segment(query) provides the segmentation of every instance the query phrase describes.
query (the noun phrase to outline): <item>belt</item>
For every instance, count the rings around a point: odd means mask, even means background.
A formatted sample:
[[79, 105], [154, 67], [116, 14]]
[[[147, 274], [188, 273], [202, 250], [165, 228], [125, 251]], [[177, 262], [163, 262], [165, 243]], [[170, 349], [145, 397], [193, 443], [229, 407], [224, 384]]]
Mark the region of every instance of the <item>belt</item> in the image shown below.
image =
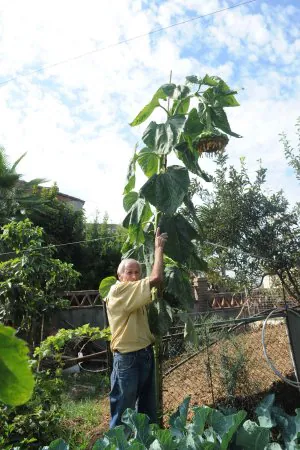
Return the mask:
[[151, 351], [153, 348], [153, 344], [151, 344], [146, 347], [135, 351], [123, 353], [118, 350], [114, 350], [113, 353], [128, 354], [133, 354], [140, 353], [146, 351]]

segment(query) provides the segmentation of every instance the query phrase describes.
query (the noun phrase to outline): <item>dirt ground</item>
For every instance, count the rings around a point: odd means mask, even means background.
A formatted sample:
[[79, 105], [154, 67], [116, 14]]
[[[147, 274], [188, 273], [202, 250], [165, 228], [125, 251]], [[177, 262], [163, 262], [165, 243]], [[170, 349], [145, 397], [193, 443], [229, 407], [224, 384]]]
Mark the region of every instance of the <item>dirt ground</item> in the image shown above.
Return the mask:
[[[191, 405], [208, 405], [217, 406], [227, 404], [251, 411], [253, 407], [268, 392], [278, 392], [278, 402], [291, 408], [300, 407], [300, 399], [299, 392], [294, 388], [280, 381], [270, 368], [263, 355], [262, 334], [261, 327], [237, 334], [233, 341], [220, 341], [177, 368], [163, 379], [163, 403], [164, 413], [167, 414], [175, 410], [180, 402], [189, 395], [191, 396]], [[285, 325], [282, 323], [277, 325], [267, 326], [265, 343], [268, 355], [277, 369], [285, 376], [292, 376], [293, 368]], [[230, 361], [237, 361], [239, 353], [244, 355], [242, 367], [236, 370], [236, 375], [228, 373], [227, 379], [224, 373], [224, 358]], [[178, 364], [178, 357], [174, 361], [174, 365]], [[229, 395], [234, 389], [234, 396]], [[232, 380], [235, 375], [236, 383]]]

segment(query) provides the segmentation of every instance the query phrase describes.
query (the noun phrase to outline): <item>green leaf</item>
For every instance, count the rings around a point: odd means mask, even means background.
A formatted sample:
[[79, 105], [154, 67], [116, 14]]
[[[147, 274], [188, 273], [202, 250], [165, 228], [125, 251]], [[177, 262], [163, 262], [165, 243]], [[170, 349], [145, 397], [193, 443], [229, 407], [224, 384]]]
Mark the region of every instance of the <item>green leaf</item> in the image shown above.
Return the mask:
[[158, 163], [159, 159], [157, 154], [146, 147], [141, 150], [137, 156], [137, 160], [141, 168], [145, 175], [149, 178], [156, 173], [157, 173], [158, 169]]
[[277, 427], [279, 427], [281, 433], [285, 444], [286, 448], [291, 449], [298, 448], [296, 444], [300, 431], [300, 409], [296, 409], [296, 416], [291, 416], [285, 413], [281, 408], [272, 406], [272, 418], [276, 423]]
[[164, 212], [166, 214], [173, 214], [182, 203], [183, 199], [187, 192], [190, 183], [188, 171], [184, 168], [180, 166], [169, 166], [165, 173], [153, 175], [142, 187], [139, 194], [142, 196], [160, 211]]
[[190, 256], [192, 252], [195, 248], [191, 241], [195, 240], [199, 237], [197, 232], [183, 216], [179, 214], [172, 216], [163, 216], [160, 221], [161, 230], [168, 233], [168, 240], [165, 245], [165, 254], [174, 260], [179, 262], [183, 264], [188, 262]]
[[150, 304], [148, 308], [148, 313], [149, 325], [152, 333], [157, 336], [163, 336], [167, 333], [169, 329], [172, 324], [172, 320], [173, 316], [172, 313], [172, 309], [164, 299], [160, 298]]
[[171, 111], [171, 115], [172, 117], [175, 113], [178, 114], [183, 114], [185, 115], [188, 111], [190, 103], [190, 89], [188, 86], [184, 85], [178, 85], [175, 90], [173, 96], [173, 101], [174, 99], [173, 105]]
[[[240, 106], [239, 102], [238, 102], [233, 94], [229, 93], [225, 94], [222, 94], [216, 95], [215, 100], [215, 106], [227, 107], [231, 107]], [[234, 92], [235, 94], [235, 91], [231, 91], [229, 92]]]
[[169, 419], [170, 429], [171, 433], [174, 437], [178, 438], [182, 437], [185, 433], [186, 432], [187, 418], [189, 405], [191, 397], [189, 396], [184, 399], [184, 400], [179, 406], [176, 411], [176, 412], [171, 415]]
[[197, 175], [203, 179], [208, 182], [212, 182], [212, 177], [200, 168], [199, 163], [198, 165], [199, 153], [191, 146], [189, 146], [187, 142], [183, 142], [175, 146], [175, 151], [177, 156], [184, 164], [188, 170]]
[[[132, 447], [130, 445], [127, 441], [124, 430], [124, 426], [122, 425], [109, 430], [109, 431], [105, 433], [105, 437], [102, 441], [107, 442], [108, 445], [112, 445], [108, 447], [108, 449], [113, 450], [126, 450]], [[115, 447], [111, 446], [114, 445]]]
[[236, 444], [244, 450], [261, 450], [265, 448], [269, 442], [270, 437], [270, 433], [269, 429], [258, 426], [256, 423], [251, 421], [252, 420], [247, 420], [243, 425], [243, 426], [238, 432], [236, 438]]
[[135, 148], [134, 154], [129, 163], [127, 175], [127, 179], [126, 177], [127, 182], [124, 189], [123, 194], [124, 195], [128, 194], [135, 186], [135, 172], [136, 154], [136, 150]]
[[193, 108], [189, 113], [189, 114], [184, 126], [184, 134], [187, 135], [192, 139], [198, 135], [203, 131], [205, 127], [203, 123], [201, 121], [198, 112], [196, 108]]
[[229, 135], [237, 138], [241, 138], [242, 136], [231, 131], [230, 125], [228, 121], [227, 116], [223, 108], [221, 107], [213, 107], [215, 108], [211, 108], [211, 116], [213, 123], [216, 128], [218, 128]]
[[173, 132], [173, 138], [174, 136], [173, 142], [174, 146], [176, 144], [181, 132], [182, 132], [186, 119], [184, 114], [177, 114], [172, 117], [168, 119], [167, 124], [170, 125], [171, 128]]
[[275, 396], [274, 394], [269, 394], [261, 401], [255, 410], [255, 412], [258, 418], [259, 424], [262, 427], [267, 428], [271, 428], [275, 426], [276, 424], [271, 415], [272, 415], [272, 408], [274, 404]]
[[166, 123], [158, 124], [152, 121], [148, 126], [143, 135], [142, 139], [145, 144], [159, 155], [167, 155], [172, 149], [175, 137], [172, 129], [170, 124]]
[[49, 446], [49, 450], [69, 450], [69, 445], [62, 439], [57, 439], [53, 441], [52, 441]]
[[202, 407], [195, 407], [193, 410], [194, 414], [193, 419], [190, 425], [189, 426], [189, 430], [194, 434], [198, 435], [202, 435], [203, 434], [208, 416], [212, 413], [212, 409], [210, 407], [204, 406], [200, 406]]
[[131, 242], [136, 242], [136, 244], [143, 243], [144, 241], [144, 232], [143, 230], [145, 225], [150, 219], [153, 215], [150, 207], [147, 201], [143, 198], [138, 198], [136, 202], [132, 206], [128, 213], [123, 222], [123, 226], [128, 229], [129, 237]]
[[116, 283], [117, 279], [113, 276], [110, 276], [103, 279], [102, 280], [99, 287], [99, 291], [102, 298], [108, 297], [107, 296], [109, 291], [112, 286]]
[[149, 118], [155, 108], [159, 106], [159, 99], [161, 99], [166, 100], [167, 96], [161, 86], [154, 95], [151, 101], [144, 107], [130, 124], [131, 127], [139, 125]]
[[187, 76], [186, 79], [187, 82], [193, 84], [202, 84], [202, 79], [197, 77], [198, 76], [193, 75], [191, 76]]
[[174, 92], [176, 88], [176, 85], [173, 83], [169, 83], [161, 86], [161, 88], [164, 93], [167, 97], [172, 97]]
[[[204, 78], [203, 79], [202, 83], [209, 86], [218, 86], [220, 82], [221, 81], [222, 81], [220, 77], [216, 76], [210, 76], [206, 74]], [[226, 88], [229, 90], [229, 87]]]
[[149, 417], [145, 414], [138, 413], [131, 409], [126, 409], [122, 416], [122, 422], [126, 424], [134, 433], [134, 439], [135, 439], [142, 444], [147, 448], [154, 441], [154, 437], [150, 434]]
[[123, 201], [123, 206], [126, 212], [128, 212], [135, 202], [137, 201], [138, 197], [138, 193], [134, 191], [132, 191], [130, 192], [124, 196]]
[[230, 442], [233, 436], [236, 432], [245, 418], [247, 414], [245, 411], [239, 411], [238, 413], [230, 415], [223, 415], [219, 410], [213, 410], [212, 414], [208, 417], [208, 422], [212, 427], [213, 429], [221, 439], [221, 444], [220, 448], [223, 450], [227, 449]]
[[149, 450], [177, 450], [178, 448], [178, 444], [174, 441], [170, 432], [169, 429], [158, 429], [153, 433], [156, 438], [153, 442], [149, 448]]
[[186, 271], [174, 265], [167, 265], [165, 268], [165, 274], [164, 278], [165, 282], [165, 291], [176, 298], [180, 307], [187, 310], [191, 310], [194, 305], [194, 298], [192, 294], [192, 288], [189, 276]]
[[24, 341], [15, 337], [15, 330], [12, 328], [4, 326], [0, 323], [0, 401], [13, 406], [21, 405], [27, 402], [31, 397], [34, 385], [34, 379], [28, 364], [28, 347]]

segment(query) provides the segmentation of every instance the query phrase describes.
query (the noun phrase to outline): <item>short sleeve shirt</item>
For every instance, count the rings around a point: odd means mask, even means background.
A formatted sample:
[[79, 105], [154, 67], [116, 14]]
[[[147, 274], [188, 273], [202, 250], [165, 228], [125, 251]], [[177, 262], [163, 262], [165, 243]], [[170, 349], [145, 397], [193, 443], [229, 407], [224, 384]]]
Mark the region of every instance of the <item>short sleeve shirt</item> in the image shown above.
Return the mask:
[[106, 299], [108, 318], [112, 334], [111, 345], [111, 350], [126, 353], [139, 350], [146, 347], [154, 342], [154, 337], [150, 331], [146, 306], [152, 301], [149, 278], [148, 277], [138, 281], [128, 282], [119, 282], [112, 286]]

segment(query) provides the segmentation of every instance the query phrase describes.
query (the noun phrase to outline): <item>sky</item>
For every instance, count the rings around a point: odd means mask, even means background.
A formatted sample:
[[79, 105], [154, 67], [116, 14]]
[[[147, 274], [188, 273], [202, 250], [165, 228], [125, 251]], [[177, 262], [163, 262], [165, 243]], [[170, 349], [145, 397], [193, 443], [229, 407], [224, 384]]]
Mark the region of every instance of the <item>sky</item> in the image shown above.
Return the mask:
[[[27, 152], [26, 157], [19, 163], [18, 170], [25, 180], [41, 177], [48, 180], [48, 186], [56, 182], [61, 192], [84, 200], [86, 215], [90, 221], [94, 218], [97, 210], [102, 217], [106, 212], [111, 223], [121, 223], [125, 215], [122, 204], [122, 194], [125, 183], [128, 164], [136, 143], [140, 140], [147, 123], [131, 128], [129, 124], [161, 84], [168, 83], [171, 69], [173, 83], [183, 83], [187, 75], [216, 75], [222, 77], [231, 87], [239, 91], [237, 98], [241, 107], [226, 109], [233, 130], [242, 135], [242, 139], [231, 138], [227, 148], [230, 164], [238, 166], [240, 157], [245, 157], [250, 173], [254, 175], [260, 158], [263, 166], [268, 168], [267, 180], [269, 191], [284, 190], [291, 204], [300, 199], [300, 185], [286, 163], [279, 135], [283, 131], [287, 133], [293, 145], [296, 145], [295, 123], [300, 114], [300, 4], [298, 0], [280, 0], [259, 1], [218, 13], [119, 45], [114, 44], [169, 25], [235, 5], [240, 0], [111, 0], [107, 2], [96, 0], [80, 1], [0, 0], [0, 141], [11, 163]], [[212, 174], [215, 168], [213, 161], [202, 157], [199, 165]], [[154, 119], [163, 121], [163, 116], [156, 114]], [[47, 69], [35, 73], [31, 72], [42, 67]], [[140, 177], [138, 188], [144, 183]]]

